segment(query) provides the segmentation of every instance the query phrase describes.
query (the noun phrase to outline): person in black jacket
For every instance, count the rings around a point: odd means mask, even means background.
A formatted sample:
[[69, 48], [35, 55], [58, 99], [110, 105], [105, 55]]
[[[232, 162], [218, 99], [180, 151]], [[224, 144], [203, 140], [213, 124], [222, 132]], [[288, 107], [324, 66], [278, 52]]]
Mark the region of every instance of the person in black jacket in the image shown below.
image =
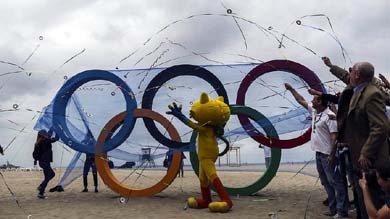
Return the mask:
[[55, 173], [51, 167], [50, 163], [54, 161], [53, 160], [52, 143], [58, 140], [58, 137], [51, 138], [52, 132], [50, 129], [48, 133], [44, 130], [40, 130], [38, 133], [37, 140], [35, 144], [33, 155], [34, 161], [34, 165], [36, 165], [38, 160], [39, 162], [39, 166], [43, 169], [44, 175], [44, 179], [40, 185], [39, 184], [38, 191], [39, 191], [38, 198], [42, 199], [46, 198], [44, 194], [46, 187], [48, 183], [55, 175]]

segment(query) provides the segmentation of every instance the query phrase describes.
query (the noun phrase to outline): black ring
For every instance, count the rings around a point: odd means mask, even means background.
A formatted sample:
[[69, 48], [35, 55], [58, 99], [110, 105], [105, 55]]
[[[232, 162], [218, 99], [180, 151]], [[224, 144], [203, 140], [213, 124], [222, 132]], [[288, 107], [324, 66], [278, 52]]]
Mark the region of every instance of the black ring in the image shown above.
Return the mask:
[[[215, 90], [218, 95], [223, 97], [226, 104], [229, 105], [227, 93], [222, 83], [216, 76], [206, 69], [199, 66], [191, 65], [177, 65], [168, 68], [162, 71], [152, 79], [145, 90], [142, 100], [142, 108], [147, 109], [152, 109], [154, 97], [161, 86], [165, 84], [169, 80], [179, 76], [195, 76], [204, 80], [210, 84]], [[145, 126], [154, 139], [160, 143], [170, 148], [178, 148], [188, 146], [191, 142], [179, 142], [173, 141], [162, 134], [158, 129], [155, 123], [152, 119], [147, 118], [143, 118]]]

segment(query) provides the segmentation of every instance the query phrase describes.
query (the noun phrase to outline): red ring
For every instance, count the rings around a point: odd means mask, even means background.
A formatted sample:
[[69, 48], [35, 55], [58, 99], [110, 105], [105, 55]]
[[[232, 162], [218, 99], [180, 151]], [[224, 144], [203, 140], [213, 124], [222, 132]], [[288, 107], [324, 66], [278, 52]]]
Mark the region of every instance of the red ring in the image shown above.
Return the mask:
[[[319, 78], [311, 70], [304, 66], [298, 63], [288, 60], [271, 60], [273, 61], [266, 62], [259, 65], [250, 71], [242, 81], [239, 87], [236, 101], [237, 105], [245, 105], [245, 99], [246, 93], [250, 85], [259, 77], [267, 73], [270, 73], [276, 71], [283, 71], [291, 73], [301, 78], [312, 88], [319, 91], [326, 93], [326, 91], [321, 82]], [[238, 115], [240, 123], [243, 127], [249, 127], [244, 129], [253, 139], [262, 144], [271, 147], [286, 149], [295, 147], [303, 144], [309, 141], [311, 136], [311, 127], [303, 134], [295, 138], [284, 140], [279, 139], [269, 138], [261, 134], [252, 134], [255, 133], [261, 133], [252, 124], [247, 116], [243, 115]]]

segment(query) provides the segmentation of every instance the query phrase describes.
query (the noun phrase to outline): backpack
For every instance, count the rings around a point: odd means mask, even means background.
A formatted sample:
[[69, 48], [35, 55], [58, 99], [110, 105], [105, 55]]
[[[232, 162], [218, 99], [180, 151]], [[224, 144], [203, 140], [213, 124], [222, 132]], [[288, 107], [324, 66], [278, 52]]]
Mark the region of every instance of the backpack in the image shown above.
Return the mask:
[[39, 144], [35, 144], [33, 153], [32, 154], [34, 161], [39, 160], [41, 155], [40, 146]]

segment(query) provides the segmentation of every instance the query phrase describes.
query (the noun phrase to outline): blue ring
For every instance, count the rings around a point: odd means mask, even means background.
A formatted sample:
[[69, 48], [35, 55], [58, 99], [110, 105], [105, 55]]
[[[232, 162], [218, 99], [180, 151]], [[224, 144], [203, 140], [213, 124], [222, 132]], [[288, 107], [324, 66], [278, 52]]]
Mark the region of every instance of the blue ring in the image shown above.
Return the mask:
[[135, 109], [138, 107], [133, 93], [129, 86], [122, 79], [110, 72], [102, 70], [88, 70], [75, 75], [66, 82], [57, 93], [54, 99], [53, 106], [53, 128], [58, 137], [66, 144], [74, 150], [85, 153], [95, 153], [95, 147], [88, 147], [88, 145], [80, 142], [73, 137], [70, 132], [66, 122], [66, 108], [70, 98], [75, 91], [77, 89], [82, 85], [88, 82], [96, 80], [104, 80], [112, 82], [119, 87], [126, 101], [126, 117], [121, 128], [118, 133], [106, 142], [103, 148], [105, 153], [112, 150], [120, 145], [128, 138], [134, 127], [135, 123], [133, 115]]
[[[223, 96], [226, 104], [229, 105], [228, 95], [222, 83], [216, 76], [206, 69], [199, 66], [191, 65], [178, 65], [170, 67], [162, 71], [152, 79], [145, 90], [142, 100], [142, 108], [152, 110], [153, 101], [156, 94], [159, 89], [168, 81], [173, 78], [180, 76], [194, 76], [202, 79], [209, 83], [215, 90], [218, 96]], [[170, 139], [166, 137], [160, 132], [155, 123], [152, 119], [147, 118], [143, 118], [145, 126], [154, 139], [163, 145], [172, 148], [179, 148], [189, 146], [191, 145], [191, 142], [177, 142]]]

